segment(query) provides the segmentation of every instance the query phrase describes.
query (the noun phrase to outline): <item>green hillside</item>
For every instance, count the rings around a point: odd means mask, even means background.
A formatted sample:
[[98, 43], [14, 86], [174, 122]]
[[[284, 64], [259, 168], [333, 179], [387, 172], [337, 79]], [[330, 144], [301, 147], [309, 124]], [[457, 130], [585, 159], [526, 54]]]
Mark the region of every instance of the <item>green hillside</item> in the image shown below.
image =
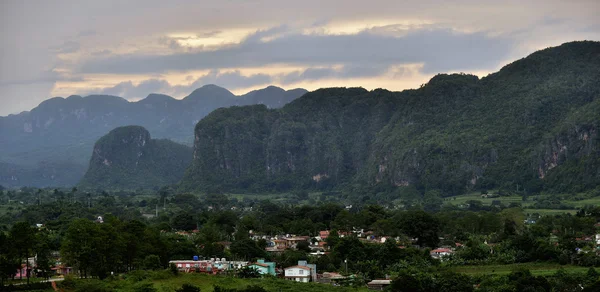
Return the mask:
[[498, 72], [483, 78], [465, 74], [437, 75], [419, 89], [394, 92], [380, 89], [369, 91], [359, 88], [327, 88], [309, 93], [280, 109], [268, 109], [263, 106], [236, 107], [216, 110], [198, 123], [195, 129], [194, 159], [181, 182], [181, 188], [191, 190], [214, 190], [254, 192], [283, 191], [301, 187], [323, 190], [345, 188], [361, 195], [365, 189], [401, 195], [415, 191], [439, 190], [443, 196], [457, 195], [472, 190], [503, 188], [527, 193], [550, 192], [577, 192], [599, 187], [600, 176], [598, 124], [600, 120], [600, 42], [585, 41], [568, 43], [540, 51], [506, 66]]
[[173, 184], [180, 180], [185, 169], [190, 163], [192, 156], [191, 148], [165, 139], [151, 139], [149, 132], [141, 126], [127, 126], [117, 128], [111, 131], [96, 142], [90, 162], [90, 166], [79, 186], [86, 188], [127, 189], [150, 188]]

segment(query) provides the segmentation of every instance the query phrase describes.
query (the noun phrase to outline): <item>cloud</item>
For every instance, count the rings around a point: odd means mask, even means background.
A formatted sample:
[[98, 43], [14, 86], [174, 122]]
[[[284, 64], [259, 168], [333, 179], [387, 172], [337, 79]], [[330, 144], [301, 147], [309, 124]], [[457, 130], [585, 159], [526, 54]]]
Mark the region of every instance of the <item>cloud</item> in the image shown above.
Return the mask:
[[[475, 70], [485, 68], [496, 67], [498, 60], [502, 60], [510, 50], [514, 40], [509, 38], [491, 37], [485, 32], [465, 33], [456, 32], [450, 29], [418, 29], [397, 37], [366, 31], [355, 34], [343, 35], [303, 34], [295, 32], [290, 33], [284, 25], [272, 29], [258, 31], [245, 39], [238, 45], [225, 47], [219, 50], [175, 53], [170, 55], [121, 55], [87, 61], [78, 69], [80, 73], [136, 74], [160, 73], [171, 71], [183, 71], [204, 69], [258, 67], [273, 64], [293, 64], [305, 66], [329, 66], [336, 65], [377, 66], [416, 63], [424, 63], [424, 73], [435, 73], [453, 70]], [[284, 34], [268, 41], [261, 41], [266, 37], [271, 37], [279, 34]]]
[[154, 79], [150, 79], [141, 82], [137, 85], [134, 85], [131, 81], [127, 81], [119, 83], [115, 86], [102, 89], [96, 92], [99, 94], [120, 96], [129, 99], [141, 98], [151, 93], [157, 93], [162, 92], [170, 88], [171, 86], [168, 82], [164, 80]]
[[67, 54], [74, 53], [80, 50], [81, 46], [79, 42], [73, 41], [66, 41], [60, 46], [54, 48], [54, 51], [58, 54]]
[[92, 90], [85, 90], [78, 93], [82, 95], [96, 94], [120, 96], [127, 99], [137, 99], [142, 98], [151, 93], [160, 93], [181, 96], [189, 94], [190, 92], [207, 84], [215, 84], [230, 89], [237, 89], [270, 84], [273, 80], [272, 76], [265, 74], [254, 74], [246, 76], [237, 71], [222, 72], [218, 70], [211, 70], [210, 72], [195, 79], [188, 77], [192, 82], [186, 85], [173, 85], [163, 79], [148, 79], [135, 84], [131, 81], [125, 81], [109, 87]]
[[77, 36], [78, 37], [82, 37], [95, 36], [97, 33], [98, 32], [92, 29], [88, 29], [90, 30], [84, 30], [78, 33]]
[[383, 64], [375, 65], [354, 65], [346, 65], [341, 68], [327, 67], [308, 68], [304, 70], [300, 70], [278, 76], [279, 83], [284, 84], [292, 84], [303, 81], [313, 81], [326, 78], [345, 79], [351, 78], [376, 77], [381, 75], [389, 70], [391, 66]]
[[104, 56], [109, 55], [113, 52], [111, 50], [105, 49], [104, 50], [91, 52], [91, 55], [96, 56]]

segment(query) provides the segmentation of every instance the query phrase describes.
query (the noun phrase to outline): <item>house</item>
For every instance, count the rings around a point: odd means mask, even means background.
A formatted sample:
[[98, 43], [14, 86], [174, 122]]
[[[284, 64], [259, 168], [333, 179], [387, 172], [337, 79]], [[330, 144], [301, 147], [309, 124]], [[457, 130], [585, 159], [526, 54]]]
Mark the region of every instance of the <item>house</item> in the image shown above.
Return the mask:
[[311, 268], [305, 266], [301, 266], [298, 265], [285, 268], [284, 271], [285, 279], [292, 280], [298, 282], [309, 282], [311, 277]]
[[317, 270], [315, 264], [308, 264], [307, 261], [298, 261], [298, 265], [285, 268], [284, 271], [284, 275], [285, 279], [301, 282], [317, 281]]
[[366, 284], [369, 290], [383, 291], [388, 286], [391, 284], [391, 280], [387, 279], [377, 279], [372, 281]]
[[219, 258], [204, 259], [200, 260], [196, 255], [193, 260], [173, 260], [168, 263], [174, 264], [180, 272], [200, 272], [204, 273], [215, 274], [229, 270], [239, 269], [247, 265], [249, 263], [242, 261], [228, 261], [224, 258], [219, 259]]
[[319, 234], [320, 240], [324, 240], [329, 236], [330, 232], [329, 230], [323, 230], [325, 231], [320, 231]]
[[56, 265], [56, 266], [51, 268], [51, 271], [56, 275], [67, 275], [72, 273], [73, 271], [71, 267], [67, 267], [62, 265]]
[[344, 281], [347, 277], [344, 276], [338, 273], [332, 272], [324, 272], [323, 275], [322, 273], [318, 279], [318, 282], [328, 284], [335, 284], [340, 281]]
[[275, 263], [273, 262], [265, 262], [264, 259], [260, 259], [255, 263], [248, 264], [248, 267], [256, 269], [262, 275], [270, 275], [274, 276], [276, 275], [275, 268]]
[[437, 259], [441, 259], [445, 256], [451, 255], [455, 252], [448, 248], [438, 248], [430, 251], [430, 256], [433, 258]]
[[310, 239], [310, 237], [306, 236], [297, 236], [299, 237], [294, 237], [286, 238], [286, 248], [296, 248], [297, 244], [300, 242], [307, 241], [307, 243]]

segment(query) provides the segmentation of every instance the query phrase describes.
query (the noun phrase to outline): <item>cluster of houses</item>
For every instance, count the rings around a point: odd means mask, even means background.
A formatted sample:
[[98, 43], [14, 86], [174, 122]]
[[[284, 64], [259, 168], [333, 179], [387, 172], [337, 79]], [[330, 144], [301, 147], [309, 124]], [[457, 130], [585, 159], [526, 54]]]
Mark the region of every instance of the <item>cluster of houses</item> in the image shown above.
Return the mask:
[[268, 262], [261, 258], [255, 262], [237, 261], [229, 261], [224, 258], [220, 258], [201, 259], [195, 255], [192, 260], [173, 260], [168, 263], [175, 265], [180, 272], [197, 272], [215, 274], [225, 273], [229, 271], [234, 271], [246, 267], [254, 269], [261, 275], [277, 276], [279, 274], [283, 274], [284, 278], [299, 282], [307, 282], [311, 281], [316, 282], [318, 278], [317, 269], [315, 264], [308, 264], [307, 261], [298, 261], [297, 265], [287, 267], [282, 270], [278, 270], [274, 262]]

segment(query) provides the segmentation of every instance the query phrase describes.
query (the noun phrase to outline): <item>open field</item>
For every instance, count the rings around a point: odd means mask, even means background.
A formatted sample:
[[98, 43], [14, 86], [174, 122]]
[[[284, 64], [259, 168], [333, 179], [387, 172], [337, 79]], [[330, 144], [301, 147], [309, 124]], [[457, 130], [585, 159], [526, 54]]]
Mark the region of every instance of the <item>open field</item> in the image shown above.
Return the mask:
[[502, 275], [511, 273], [514, 270], [521, 268], [529, 269], [533, 275], [540, 276], [551, 276], [558, 270], [561, 268], [568, 272], [576, 272], [585, 273], [589, 268], [587, 267], [573, 266], [543, 263], [527, 263], [523, 264], [497, 265], [471, 266], [466, 266], [452, 267], [451, 270], [457, 272], [473, 275], [490, 274]]
[[325, 292], [368, 291], [367, 287], [355, 288], [334, 286], [329, 284], [311, 283], [302, 283], [276, 278], [243, 279], [219, 275], [211, 275], [194, 273], [190, 274], [181, 274], [177, 276], [173, 276], [168, 273], [159, 272], [149, 279], [139, 278], [134, 275], [129, 278], [123, 279], [107, 279], [103, 281], [95, 279], [82, 279], [65, 281], [58, 286], [67, 291], [83, 291], [93, 287], [96, 291], [148, 291], [152, 288], [159, 292], [171, 292], [182, 287], [182, 285], [187, 284], [198, 287], [203, 292], [209, 292], [214, 291], [215, 286], [228, 289], [244, 289], [250, 286], [259, 286], [268, 291], [279, 292], [305, 291], [318, 292]]
[[532, 214], [537, 213], [543, 216], [548, 215], [556, 215], [568, 213], [570, 214], [574, 214], [578, 211], [575, 209], [569, 209], [565, 210], [555, 209], [524, 209], [524, 213], [528, 214]]
[[493, 201], [499, 200], [502, 204], [507, 205], [514, 202], [520, 204], [524, 207], [528, 206], [531, 202], [523, 202], [521, 196], [507, 196], [492, 198], [486, 198], [482, 197], [480, 193], [468, 193], [470, 194], [458, 195], [460, 196], [449, 197], [444, 199], [444, 203], [456, 205], [460, 205], [464, 204], [468, 201], [473, 200], [481, 201], [485, 205], [491, 205]]
[[201, 274], [186, 274], [164, 280], [153, 281], [154, 285], [159, 291], [172, 291], [184, 284], [191, 284], [199, 287], [202, 292], [209, 291], [213, 291], [213, 287], [216, 285], [226, 288], [244, 288], [250, 285], [257, 285], [262, 287], [269, 291], [277, 292], [282, 291], [309, 291], [314, 292], [343, 291], [369, 291], [365, 288], [352, 288], [336, 287], [328, 284], [310, 283], [301, 283], [280, 279], [244, 279], [221, 276], [216, 276]]
[[587, 205], [592, 205], [599, 206], [600, 204], [600, 197], [595, 197], [587, 199], [577, 201], [571, 200], [563, 200], [563, 203], [573, 206], [577, 209], [577, 208], [581, 208]]
[[[518, 203], [524, 208], [524, 212], [528, 214], [537, 213], [541, 215], [551, 215], [568, 213], [575, 214], [578, 209], [586, 205], [600, 205], [600, 197], [577, 201], [567, 200], [563, 200], [562, 202], [567, 205], [573, 206], [573, 208], [564, 210], [558, 209], [546, 209], [528, 208], [533, 206], [534, 201], [530, 200], [524, 202], [520, 196], [508, 196], [489, 198], [482, 197], [480, 193], [471, 193], [469, 194], [461, 195], [444, 199], [444, 203], [458, 206], [462, 205], [471, 200], [477, 200], [488, 206], [492, 204], [493, 201], [500, 201], [503, 205], [507, 206], [511, 203]], [[540, 200], [542, 197], [538, 197]]]

